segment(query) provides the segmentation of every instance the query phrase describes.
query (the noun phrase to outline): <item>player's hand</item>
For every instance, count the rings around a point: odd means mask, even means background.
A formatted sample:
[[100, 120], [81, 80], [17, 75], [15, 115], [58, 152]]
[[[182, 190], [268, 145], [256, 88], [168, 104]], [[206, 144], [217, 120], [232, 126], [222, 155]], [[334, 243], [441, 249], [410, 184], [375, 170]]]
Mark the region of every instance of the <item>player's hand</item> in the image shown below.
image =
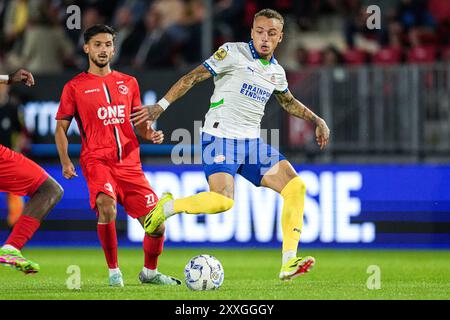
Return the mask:
[[61, 166], [63, 166], [63, 170], [62, 171], [64, 178], [68, 179], [69, 180], [75, 177], [78, 177], [77, 173], [76, 173], [74, 165], [73, 166], [72, 162], [67, 162], [69, 163], [65, 163]]
[[146, 106], [139, 107], [135, 109], [136, 111], [131, 114], [131, 120], [135, 126], [137, 126], [145, 122], [146, 121], [153, 121], [159, 118], [159, 117], [164, 110], [162, 107], [157, 104], [154, 105]]
[[17, 83], [22, 82], [29, 87], [35, 84], [33, 76], [31, 73], [23, 69], [20, 69], [14, 73], [9, 75], [9, 83]]
[[164, 140], [164, 135], [162, 131], [153, 131], [153, 133], [151, 135], [150, 140], [155, 144], [161, 144]]
[[316, 135], [316, 141], [318, 144], [321, 150], [323, 150], [327, 144], [328, 144], [329, 140], [330, 131], [326, 123], [323, 119], [320, 119], [316, 121], [317, 126], [315, 131]]

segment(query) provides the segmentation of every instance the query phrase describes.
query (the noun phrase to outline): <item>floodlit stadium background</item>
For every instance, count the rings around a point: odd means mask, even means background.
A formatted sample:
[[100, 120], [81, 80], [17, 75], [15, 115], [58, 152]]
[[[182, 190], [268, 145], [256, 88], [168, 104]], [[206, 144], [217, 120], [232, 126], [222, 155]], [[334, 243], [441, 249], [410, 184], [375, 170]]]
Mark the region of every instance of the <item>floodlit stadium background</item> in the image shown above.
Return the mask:
[[[263, 127], [279, 137], [281, 150], [295, 166], [307, 185], [304, 229], [301, 241], [303, 247], [422, 248], [450, 248], [450, 2], [443, 0], [390, 0], [252, 1], [248, 0], [188, 1], [175, 0], [153, 1], [126, 0], [72, 1], [14, 1], [0, 1], [0, 74], [22, 67], [34, 72], [37, 85], [31, 89], [19, 86], [12, 88], [7, 100], [5, 86], [0, 93], [0, 106], [19, 107], [23, 128], [11, 128], [4, 113], [0, 112], [1, 143], [8, 144], [9, 131], [14, 131], [14, 146], [44, 167], [65, 189], [64, 198], [49, 215], [30, 245], [66, 246], [98, 245], [94, 212], [89, 209], [87, 188], [78, 166], [79, 177], [68, 182], [62, 177], [54, 142], [55, 116], [63, 85], [72, 77], [86, 68], [86, 59], [81, 51], [83, 30], [96, 23], [110, 23], [118, 32], [114, 69], [137, 76], [143, 101], [147, 105], [158, 100], [180, 76], [199, 64], [224, 42], [248, 40], [253, 14], [264, 7], [276, 8], [286, 17], [285, 38], [275, 55], [287, 71], [291, 92], [326, 120], [331, 130], [331, 142], [322, 153], [314, 142], [314, 129], [310, 124], [287, 115], [272, 98], [266, 108]], [[230, 212], [212, 216], [179, 215], [167, 221], [167, 246], [205, 246], [280, 247], [280, 198], [270, 190], [255, 188], [239, 176], [236, 181], [235, 206]], [[158, 120], [157, 127], [165, 131], [166, 140], [163, 145], [142, 144], [142, 161], [150, 182], [157, 192], [170, 191], [177, 197], [205, 190], [207, 185], [200, 165], [174, 165], [171, 159], [174, 145], [183, 145], [188, 152], [185, 156], [195, 162], [198, 157], [198, 127], [208, 109], [213, 84], [210, 80], [198, 85], [176, 103]], [[142, 232], [120, 208], [117, 223], [120, 245], [141, 245]], [[66, 22], [70, 15], [65, 10], [73, 3], [81, 8], [81, 30], [68, 30]], [[366, 12], [367, 5], [378, 5], [381, 13], [381, 29], [368, 30], [366, 23], [372, 14]], [[6, 223], [7, 204], [5, 194], [0, 194], [0, 241], [4, 240], [9, 232]], [[79, 134], [75, 124], [70, 131], [70, 156], [77, 164], [80, 148]], [[190, 133], [191, 140], [171, 141], [172, 132], [181, 128]]]

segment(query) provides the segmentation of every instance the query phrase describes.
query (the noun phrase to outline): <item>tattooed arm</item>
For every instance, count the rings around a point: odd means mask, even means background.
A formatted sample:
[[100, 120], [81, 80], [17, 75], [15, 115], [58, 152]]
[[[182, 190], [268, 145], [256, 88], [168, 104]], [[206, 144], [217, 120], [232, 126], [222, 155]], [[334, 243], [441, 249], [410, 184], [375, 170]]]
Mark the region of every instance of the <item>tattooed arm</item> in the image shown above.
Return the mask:
[[289, 113], [294, 116], [311, 122], [316, 124], [316, 140], [321, 150], [328, 144], [330, 131], [327, 125], [324, 120], [319, 117], [293, 96], [289, 90], [287, 92], [283, 93], [276, 94], [275, 96], [278, 101], [283, 108]]
[[[173, 103], [189, 91], [194, 85], [207, 79], [211, 77], [211, 73], [202, 65], [199, 66], [190, 72], [179, 79], [169, 90], [164, 97], [169, 103]], [[156, 104], [154, 105], [144, 106], [137, 111], [131, 114], [131, 121], [137, 126], [144, 122], [148, 120], [153, 121], [157, 119], [161, 114], [164, 110], [160, 105]]]

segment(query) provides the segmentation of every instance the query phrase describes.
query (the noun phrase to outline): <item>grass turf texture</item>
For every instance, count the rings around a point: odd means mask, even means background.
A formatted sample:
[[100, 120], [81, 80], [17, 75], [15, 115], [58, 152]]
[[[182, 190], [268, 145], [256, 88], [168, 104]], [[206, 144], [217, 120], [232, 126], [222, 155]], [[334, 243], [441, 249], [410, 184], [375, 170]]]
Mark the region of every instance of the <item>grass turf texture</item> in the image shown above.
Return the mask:
[[[31, 249], [24, 250], [24, 255], [40, 264], [41, 270], [37, 275], [26, 275], [9, 268], [0, 268], [0, 299], [160, 299], [165, 300], [190, 299], [237, 299], [275, 300], [280, 299], [450, 299], [450, 251], [424, 251], [326, 250], [305, 250], [304, 255], [315, 255], [317, 262], [315, 268], [310, 272], [289, 282], [283, 282], [277, 279], [280, 266], [280, 251], [274, 250], [194, 249], [167, 249], [160, 258], [158, 269], [162, 272], [184, 280], [183, 271], [185, 265], [190, 258], [198, 254], [205, 253], [214, 255], [222, 262], [225, 272], [225, 282], [218, 291], [192, 292], [184, 285], [180, 287], [164, 287], [140, 284], [137, 277], [143, 262], [143, 252], [139, 249], [119, 249], [119, 260], [125, 283], [125, 288], [110, 288], [102, 249]], [[81, 290], [68, 290], [65, 282], [69, 276], [66, 272], [69, 265], [78, 265], [81, 270]], [[369, 290], [366, 285], [368, 277], [367, 268], [371, 265], [378, 265], [381, 270], [381, 290]]]

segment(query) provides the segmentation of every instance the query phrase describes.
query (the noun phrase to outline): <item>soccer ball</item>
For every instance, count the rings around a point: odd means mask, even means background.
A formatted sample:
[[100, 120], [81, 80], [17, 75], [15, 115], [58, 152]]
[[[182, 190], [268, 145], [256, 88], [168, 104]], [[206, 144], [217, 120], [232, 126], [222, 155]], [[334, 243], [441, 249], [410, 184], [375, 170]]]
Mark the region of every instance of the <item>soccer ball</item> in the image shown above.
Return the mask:
[[222, 285], [224, 278], [224, 271], [222, 266], [219, 260], [212, 256], [207, 254], [203, 254], [194, 257], [188, 262], [184, 270], [185, 277], [185, 281], [188, 288], [195, 291], [213, 290], [217, 289]]

